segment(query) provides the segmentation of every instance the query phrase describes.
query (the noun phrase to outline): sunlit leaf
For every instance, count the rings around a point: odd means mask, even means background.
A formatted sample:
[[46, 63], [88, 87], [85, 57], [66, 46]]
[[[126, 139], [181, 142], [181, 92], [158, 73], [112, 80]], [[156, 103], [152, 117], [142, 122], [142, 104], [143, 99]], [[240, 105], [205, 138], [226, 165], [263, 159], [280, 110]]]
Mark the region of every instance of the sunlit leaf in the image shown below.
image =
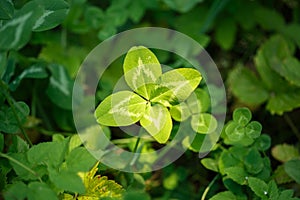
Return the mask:
[[170, 109], [170, 113], [173, 119], [177, 121], [183, 121], [190, 117], [191, 116], [191, 112], [190, 112], [189, 108], [185, 102], [183, 102], [179, 104], [171, 107]]
[[172, 120], [169, 111], [163, 106], [159, 104], [156, 104], [152, 106], [148, 105], [145, 113], [143, 117], [140, 122], [143, 127], [149, 132], [151, 136], [153, 136], [156, 141], [160, 143], [166, 143], [168, 140], [170, 136], [172, 128]]
[[216, 130], [217, 126], [217, 122], [216, 118], [212, 115], [208, 113], [202, 113], [198, 114], [192, 115], [191, 125], [192, 125], [193, 130], [199, 133], [201, 133], [205, 134], [210, 133]]
[[161, 67], [159, 62], [154, 54], [148, 49], [142, 46], [138, 46], [136, 47], [132, 47], [128, 52], [125, 58], [123, 66], [125, 79], [130, 88], [145, 98], [149, 100], [151, 91], [148, 85], [155, 83], [158, 78], [162, 73]]
[[176, 104], [186, 100], [197, 87], [199, 84], [202, 78], [201, 74], [196, 70], [195, 69], [187, 68], [179, 68], [181, 69], [177, 69], [169, 71], [163, 74], [157, 81], [157, 85], [154, 90], [151, 94], [151, 102], [159, 102], [163, 104], [165, 100], [171, 104]]
[[200, 113], [202, 113], [207, 112], [210, 107], [210, 97], [209, 95], [204, 89], [196, 88], [194, 92], [195, 95], [192, 94], [187, 100], [186, 102], [187, 102], [189, 108], [193, 114]]
[[113, 94], [104, 99], [97, 108], [95, 112], [95, 117], [97, 118], [97, 122], [103, 125], [110, 126], [125, 126], [133, 124], [140, 120], [144, 113], [146, 108], [147, 101], [141, 97], [134, 93], [129, 91], [122, 91]]

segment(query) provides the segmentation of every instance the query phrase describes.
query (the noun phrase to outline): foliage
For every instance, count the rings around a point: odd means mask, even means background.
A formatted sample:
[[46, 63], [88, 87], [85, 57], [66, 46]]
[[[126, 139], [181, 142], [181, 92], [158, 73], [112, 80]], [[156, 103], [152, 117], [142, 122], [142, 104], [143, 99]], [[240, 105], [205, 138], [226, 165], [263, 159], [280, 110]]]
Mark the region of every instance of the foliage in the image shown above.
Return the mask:
[[[227, 148], [220, 145], [213, 153], [213, 158], [205, 158], [201, 160], [201, 163], [208, 169], [216, 172], [222, 175], [222, 180], [225, 187], [228, 191], [218, 193], [209, 199], [246, 199], [249, 197], [252, 199], [298, 199], [292, 197], [293, 193], [291, 190], [280, 190], [274, 179], [272, 178], [270, 158], [264, 153], [271, 147], [271, 140], [270, 136], [261, 133], [261, 125], [257, 122], [255, 122], [256, 125], [250, 127], [260, 127], [259, 129], [247, 128], [251, 123], [251, 112], [246, 108], [238, 108], [233, 113], [233, 121], [229, 121], [225, 127], [222, 135], [223, 143], [231, 145]], [[299, 173], [295, 173], [296, 168], [295, 163], [289, 163], [286, 168], [287, 173], [297, 181]], [[277, 152], [279, 153], [272, 153], [281, 157], [281, 151], [273, 150], [273, 152]], [[297, 160], [293, 160], [293, 162], [297, 162]]]

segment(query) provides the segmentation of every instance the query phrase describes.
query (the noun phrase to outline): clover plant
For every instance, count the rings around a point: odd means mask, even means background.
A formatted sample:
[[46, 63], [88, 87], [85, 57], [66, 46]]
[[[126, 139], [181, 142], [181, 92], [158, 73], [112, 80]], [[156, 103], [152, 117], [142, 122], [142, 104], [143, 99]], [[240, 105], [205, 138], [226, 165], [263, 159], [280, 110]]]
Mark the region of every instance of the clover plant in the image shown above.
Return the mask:
[[[148, 48], [140, 46], [130, 48], [125, 58], [123, 66], [125, 81], [133, 91], [121, 91], [114, 93], [103, 100], [97, 108], [95, 114], [98, 123], [107, 126], [127, 126], [139, 122], [144, 129], [159, 143], [166, 143], [170, 136], [173, 125], [172, 118], [178, 121], [183, 121], [192, 115], [192, 126], [195, 131], [202, 133], [211, 132], [216, 126], [216, 120], [211, 114], [201, 114], [201, 111], [207, 111], [208, 107], [209, 98], [207, 94], [203, 94], [204, 91], [199, 89], [195, 90], [198, 86], [202, 78], [201, 74], [196, 69], [186, 68], [173, 69], [163, 73], [160, 63], [154, 54]], [[195, 91], [197, 97], [206, 96], [202, 106], [201, 99], [195, 98], [190, 98]], [[194, 112], [192, 103], [198, 105]], [[215, 123], [213, 127], [209, 126], [211, 122]], [[207, 127], [211, 127], [212, 130], [208, 130]]]

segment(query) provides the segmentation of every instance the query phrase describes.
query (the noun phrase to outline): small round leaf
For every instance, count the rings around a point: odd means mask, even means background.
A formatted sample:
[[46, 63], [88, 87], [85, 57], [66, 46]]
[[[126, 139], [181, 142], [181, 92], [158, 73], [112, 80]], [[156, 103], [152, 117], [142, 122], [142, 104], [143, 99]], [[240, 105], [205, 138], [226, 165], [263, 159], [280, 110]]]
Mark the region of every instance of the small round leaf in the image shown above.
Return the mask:
[[241, 140], [244, 136], [245, 135], [245, 131], [244, 127], [241, 126], [237, 123], [233, 121], [231, 122], [226, 126], [225, 131], [225, 132], [228, 137], [228, 139], [234, 142]]
[[180, 122], [185, 120], [191, 116], [190, 110], [189, 109], [186, 103], [184, 102], [181, 103], [175, 106], [172, 106], [170, 109], [170, 113], [172, 117], [175, 121], [179, 121]]
[[202, 114], [197, 114], [192, 116], [191, 127], [192, 125], [193, 130], [199, 133], [204, 133], [204, 134], [213, 132], [217, 127], [217, 122], [216, 118], [212, 115], [207, 113], [200, 113]]
[[246, 127], [246, 135], [251, 138], [255, 139], [259, 137], [261, 133], [262, 129], [262, 125], [258, 122], [257, 121], [253, 121], [249, 123]]
[[244, 107], [245, 108], [240, 108], [236, 109], [233, 113], [233, 121], [234, 121], [241, 125], [242, 126], [246, 126], [250, 121], [252, 117], [251, 111], [248, 108]]
[[265, 151], [270, 148], [271, 144], [271, 137], [269, 135], [263, 134], [258, 138], [257, 139], [254, 145], [256, 146], [259, 151]]

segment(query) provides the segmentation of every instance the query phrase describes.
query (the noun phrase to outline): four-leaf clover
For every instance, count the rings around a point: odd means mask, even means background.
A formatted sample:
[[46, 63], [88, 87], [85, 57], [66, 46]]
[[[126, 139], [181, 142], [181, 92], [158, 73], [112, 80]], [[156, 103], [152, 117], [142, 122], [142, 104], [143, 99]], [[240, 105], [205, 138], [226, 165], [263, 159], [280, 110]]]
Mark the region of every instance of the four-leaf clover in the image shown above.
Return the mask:
[[97, 108], [95, 114], [98, 123], [107, 126], [126, 126], [131, 125], [139, 121], [142, 127], [159, 143], [166, 143], [170, 136], [173, 125], [171, 115], [169, 111], [170, 107], [177, 105], [186, 100], [198, 86], [202, 78], [201, 74], [197, 70], [190, 68], [183, 68], [175, 69], [162, 73], [162, 69], [158, 60], [154, 54], [148, 48], [141, 46], [137, 46], [130, 49], [125, 58], [123, 68], [126, 82], [133, 91], [121, 91], [114, 93], [103, 100]]

